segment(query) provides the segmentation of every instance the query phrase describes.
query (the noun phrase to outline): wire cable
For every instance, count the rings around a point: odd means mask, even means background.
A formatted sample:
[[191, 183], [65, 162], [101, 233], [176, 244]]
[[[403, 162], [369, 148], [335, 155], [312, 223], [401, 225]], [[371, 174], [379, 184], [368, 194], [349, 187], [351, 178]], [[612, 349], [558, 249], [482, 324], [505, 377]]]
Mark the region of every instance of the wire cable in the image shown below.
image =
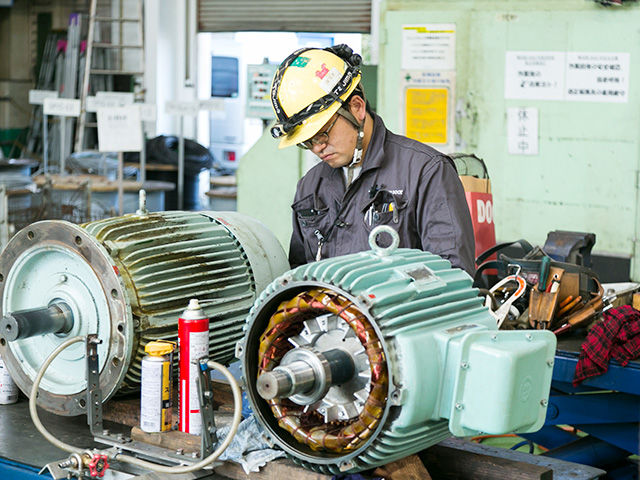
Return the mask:
[[[234, 399], [234, 413], [230, 430], [221, 445], [210, 455], [201, 461], [191, 465], [167, 467], [133, 457], [123, 456], [119, 453], [114, 454], [109, 449], [100, 453], [106, 454], [109, 458], [141, 467], [157, 473], [179, 474], [192, 472], [204, 468], [217, 459], [230, 444], [238, 429], [242, 418], [242, 393], [236, 380], [228, 369], [215, 361], [209, 360], [206, 365], [221, 372], [230, 383]], [[41, 422], [37, 412], [37, 392], [46, 370], [62, 351], [71, 345], [85, 340], [85, 336], [77, 336], [68, 339], [57, 347], [46, 359], [34, 379], [29, 398], [29, 409], [32, 420], [38, 431], [51, 443], [62, 450], [75, 454], [81, 454], [86, 451], [63, 442], [50, 433]]]
[[72, 344], [84, 341], [86, 337], [80, 336], [76, 336], [66, 340], [55, 349], [47, 358], [42, 365], [33, 382], [29, 397], [29, 409], [32, 420], [37, 429], [50, 443], [63, 450], [68, 452], [82, 454], [83, 449], [67, 444], [58, 439], [48, 432], [40, 420], [36, 410], [38, 388], [46, 370], [56, 357], [65, 349]]
[[521, 447], [525, 445], [529, 445], [529, 453], [532, 454], [534, 453], [534, 443], [528, 440], [525, 440], [511, 447], [510, 450], [517, 450]]

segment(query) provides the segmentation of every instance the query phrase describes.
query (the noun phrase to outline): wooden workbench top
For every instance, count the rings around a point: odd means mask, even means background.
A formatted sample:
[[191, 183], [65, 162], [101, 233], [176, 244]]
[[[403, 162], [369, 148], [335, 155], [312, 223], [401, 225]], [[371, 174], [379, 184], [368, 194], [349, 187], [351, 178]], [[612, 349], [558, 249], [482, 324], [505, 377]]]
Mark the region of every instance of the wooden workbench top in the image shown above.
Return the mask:
[[[112, 192], [118, 190], [118, 182], [99, 175], [82, 174], [84, 175], [69, 175], [65, 176], [55, 175], [50, 176], [53, 188], [57, 190], [64, 190], [75, 191], [90, 181], [91, 191], [96, 192]], [[175, 184], [170, 182], [158, 181], [147, 181], [143, 184], [137, 181], [123, 180], [124, 192], [136, 192], [144, 188], [147, 192], [158, 191], [170, 191], [175, 188]], [[44, 175], [39, 175], [32, 178], [38, 187], [44, 186], [47, 181]]]

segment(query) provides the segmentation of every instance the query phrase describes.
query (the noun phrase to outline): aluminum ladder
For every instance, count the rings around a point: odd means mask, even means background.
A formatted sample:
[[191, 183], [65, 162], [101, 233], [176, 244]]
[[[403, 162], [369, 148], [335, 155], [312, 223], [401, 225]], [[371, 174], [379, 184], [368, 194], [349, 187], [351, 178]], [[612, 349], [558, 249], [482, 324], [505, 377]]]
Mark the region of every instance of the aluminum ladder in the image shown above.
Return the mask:
[[[81, 101], [81, 111], [76, 130], [75, 152], [87, 150], [87, 133], [92, 129], [97, 133], [97, 124], [92, 117], [96, 116], [87, 112], [87, 97], [94, 95], [99, 91], [114, 91], [114, 76], [130, 76], [133, 80], [133, 89], [137, 100], [143, 100], [144, 90], [144, 43], [143, 0], [117, 0], [107, 1], [91, 0], [89, 21], [82, 87], [79, 97]], [[95, 135], [95, 146], [97, 146], [97, 135]]]

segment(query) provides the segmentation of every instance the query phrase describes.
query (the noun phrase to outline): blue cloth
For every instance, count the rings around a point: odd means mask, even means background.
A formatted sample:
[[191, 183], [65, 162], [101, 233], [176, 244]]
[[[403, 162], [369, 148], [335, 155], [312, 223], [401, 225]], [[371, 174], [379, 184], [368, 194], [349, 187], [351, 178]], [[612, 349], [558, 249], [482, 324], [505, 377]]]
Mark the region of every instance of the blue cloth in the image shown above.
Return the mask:
[[250, 417], [253, 413], [252, 409], [245, 391], [242, 394], [242, 417], [246, 419], [246, 418]]

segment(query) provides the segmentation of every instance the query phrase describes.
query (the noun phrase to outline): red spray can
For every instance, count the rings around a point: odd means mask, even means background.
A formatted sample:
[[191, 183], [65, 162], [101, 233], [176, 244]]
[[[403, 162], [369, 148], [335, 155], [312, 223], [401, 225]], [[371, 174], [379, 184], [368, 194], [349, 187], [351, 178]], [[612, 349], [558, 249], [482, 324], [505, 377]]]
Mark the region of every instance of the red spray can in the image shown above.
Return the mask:
[[209, 346], [209, 320], [201, 308], [197, 299], [191, 299], [188, 306], [179, 319], [178, 324], [179, 358], [179, 430], [191, 434], [200, 435], [202, 426], [196, 379], [199, 372], [199, 366], [195, 361], [204, 356], [208, 356]]

